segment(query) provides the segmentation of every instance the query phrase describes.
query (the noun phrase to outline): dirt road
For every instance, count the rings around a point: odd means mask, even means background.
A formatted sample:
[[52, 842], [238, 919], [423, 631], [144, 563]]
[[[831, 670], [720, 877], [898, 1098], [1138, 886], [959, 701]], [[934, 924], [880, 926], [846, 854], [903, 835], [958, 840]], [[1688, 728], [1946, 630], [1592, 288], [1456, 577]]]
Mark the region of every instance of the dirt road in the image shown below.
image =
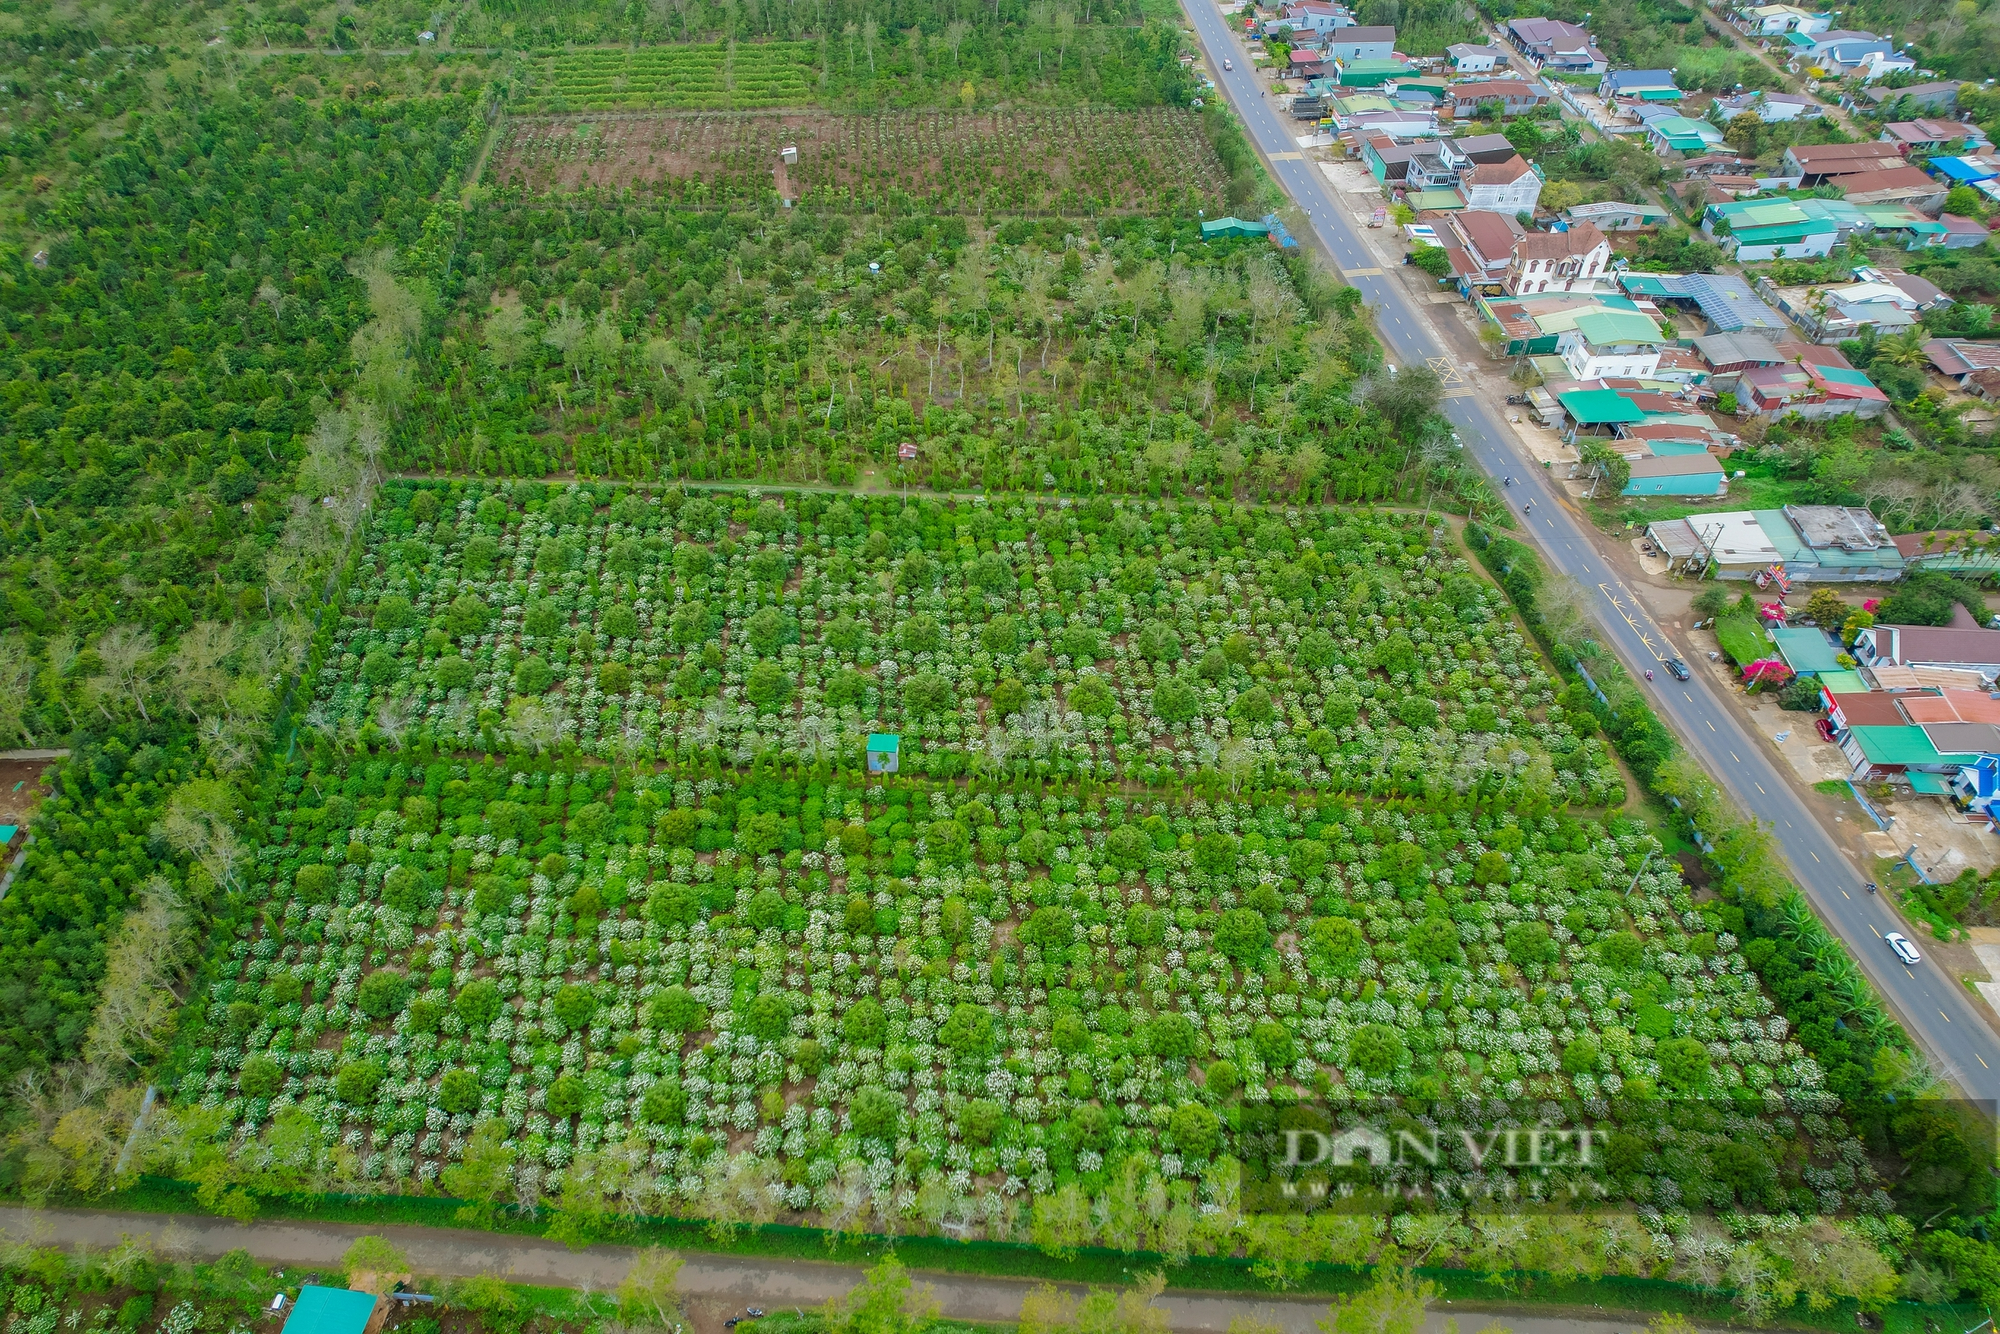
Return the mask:
[[[242, 1248], [262, 1263], [331, 1276], [354, 1239], [365, 1234], [384, 1236], [405, 1252], [418, 1276], [453, 1277], [495, 1275], [518, 1283], [606, 1292], [621, 1281], [634, 1254], [630, 1248], [598, 1245], [574, 1252], [546, 1239], [463, 1230], [267, 1221], [241, 1225], [205, 1216], [100, 1213], [95, 1211], [0, 1209], [0, 1236], [48, 1245], [105, 1249], [130, 1239], [147, 1239], [163, 1256], [184, 1260], [208, 1259]], [[696, 1334], [720, 1334], [722, 1320], [748, 1306], [808, 1309], [845, 1294], [860, 1280], [861, 1270], [843, 1265], [686, 1252], [679, 1285], [688, 1298]], [[1326, 1299], [1271, 1298], [1171, 1290], [1158, 1299], [1172, 1329], [1183, 1334], [1222, 1334], [1241, 1318], [1291, 1334], [1314, 1334], [1327, 1312]], [[1440, 1302], [1426, 1322], [1425, 1334], [1447, 1334], [1454, 1321], [1462, 1334], [1478, 1334], [1496, 1325], [1515, 1334], [1637, 1334], [1644, 1321], [1512, 1315], [1500, 1309]], [[1025, 1280], [919, 1272], [916, 1279], [932, 1288], [945, 1316], [953, 1319], [1012, 1324], [1032, 1283]]]

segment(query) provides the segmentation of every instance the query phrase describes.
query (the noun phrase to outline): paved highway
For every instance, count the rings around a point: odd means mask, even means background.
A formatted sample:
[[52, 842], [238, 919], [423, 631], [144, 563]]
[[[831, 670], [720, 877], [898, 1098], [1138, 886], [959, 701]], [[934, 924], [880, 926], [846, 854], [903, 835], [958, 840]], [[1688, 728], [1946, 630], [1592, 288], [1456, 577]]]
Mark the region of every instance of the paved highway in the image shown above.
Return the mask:
[[[1779, 771], [1763, 739], [1749, 734], [1698, 672], [1690, 683], [1677, 682], [1656, 663], [1679, 652], [1599, 552], [1587, 524], [1537, 464], [1520, 452], [1495, 403], [1462, 384], [1447, 390], [1445, 409], [1477, 463], [1486, 471], [1551, 568], [1597, 594], [1590, 601], [1607, 643], [1630, 669], [1657, 669], [1651, 701], [1678, 736], [1748, 812], [1767, 824], [1813, 906], [1843, 941], [1942, 1074], [1973, 1098], [2000, 1098], [2000, 1041], [1967, 992], [1928, 959], [1913, 969], [1898, 962], [1880, 937], [1902, 925], [1885, 903], [1865, 891], [1863, 868], [1831, 838]], [[1384, 273], [1352, 218], [1340, 208], [1318, 165], [1299, 151], [1291, 120], [1278, 116], [1255, 79], [1245, 49], [1211, 0], [1182, 0], [1216, 77], [1272, 173], [1307, 217], [1320, 244], [1374, 310], [1392, 362], [1399, 365], [1432, 364], [1455, 379], [1451, 350], [1394, 275]]]

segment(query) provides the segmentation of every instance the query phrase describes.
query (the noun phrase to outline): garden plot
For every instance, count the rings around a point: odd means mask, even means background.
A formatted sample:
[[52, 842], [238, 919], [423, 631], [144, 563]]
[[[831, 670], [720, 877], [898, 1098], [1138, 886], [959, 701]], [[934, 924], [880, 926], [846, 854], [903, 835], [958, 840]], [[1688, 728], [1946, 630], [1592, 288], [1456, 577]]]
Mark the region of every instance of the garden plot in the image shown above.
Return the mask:
[[690, 206], [755, 200], [769, 193], [781, 149], [797, 147], [800, 161], [786, 172], [806, 204], [826, 208], [901, 206], [948, 212], [1167, 212], [1217, 206], [1226, 177], [1192, 111], [1066, 111], [924, 112], [857, 117], [813, 112], [520, 118], [510, 121], [493, 167], [502, 183], [517, 180], [535, 192], [568, 192], [588, 187], [645, 189]]
[[[387, 496], [315, 691], [317, 742], [292, 773], [259, 864], [266, 909], [212, 988], [181, 1096], [234, 1130], [239, 1153], [317, 1142], [378, 1189], [455, 1188], [501, 1161], [516, 1199], [606, 1192], [625, 1210], [903, 1230], [1234, 1251], [1235, 1131], [1247, 1107], [1399, 1097], [1485, 1119], [1512, 1098], [1529, 1120], [1615, 1124], [1598, 1171], [1555, 1175], [1641, 1209], [1887, 1209], [1815, 1066], [1748, 969], [1730, 910], [1696, 904], [1648, 834], [1586, 811], [1624, 795], [1597, 742], [1581, 739], [1489, 586], [1414, 516], [1197, 507], [896, 504], [814, 496], [710, 498], [447, 484]], [[1858, 1226], [1793, 1217], [1744, 1245], [1820, 1248], [1813, 1284], [1869, 1284], [1885, 1270]], [[1681, 1260], [1629, 1213], [1564, 1233], [1612, 1272], [1667, 1273]], [[1448, 1202], [1510, 1187], [1455, 1148], [1439, 1164], [1398, 1167], [1398, 1183]], [[1365, 1258], [1387, 1234], [1376, 1215], [1315, 1223], [1311, 1258]], [[864, 733], [901, 731], [902, 773], [860, 773]], [[1437, 1259], [1494, 1254], [1486, 1230], [1461, 1227], [1430, 1240]]]

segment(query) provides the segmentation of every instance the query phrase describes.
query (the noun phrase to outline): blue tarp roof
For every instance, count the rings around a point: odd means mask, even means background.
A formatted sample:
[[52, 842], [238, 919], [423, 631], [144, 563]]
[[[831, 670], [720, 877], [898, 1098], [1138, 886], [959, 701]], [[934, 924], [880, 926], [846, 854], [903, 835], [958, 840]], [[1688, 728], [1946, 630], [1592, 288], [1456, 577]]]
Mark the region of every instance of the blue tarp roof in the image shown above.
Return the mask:
[[1269, 230], [1272, 238], [1281, 248], [1289, 249], [1296, 248], [1298, 243], [1275, 212], [1264, 216], [1261, 220]]
[[1931, 157], [1928, 165], [1937, 172], [1954, 181], [1971, 182], [1995, 178], [1996, 173], [1976, 165], [1967, 159], [1956, 156]]

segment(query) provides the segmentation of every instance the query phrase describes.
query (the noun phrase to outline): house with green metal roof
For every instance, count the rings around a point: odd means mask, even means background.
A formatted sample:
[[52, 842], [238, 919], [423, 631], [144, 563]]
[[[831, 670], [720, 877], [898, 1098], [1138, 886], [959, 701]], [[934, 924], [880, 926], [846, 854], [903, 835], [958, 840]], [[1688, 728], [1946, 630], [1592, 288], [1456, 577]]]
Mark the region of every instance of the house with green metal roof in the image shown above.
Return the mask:
[[1702, 231], [1728, 248], [1737, 262], [1820, 256], [1830, 253], [1839, 234], [1839, 227], [1832, 219], [1807, 213], [1798, 202], [1786, 199], [1739, 201], [1710, 204], [1703, 214]]
[[[1583, 292], [1545, 292], [1508, 296], [1481, 296], [1477, 302], [1482, 314], [1502, 332], [1506, 340], [1500, 351], [1509, 356], [1542, 356], [1555, 353], [1560, 336], [1573, 330], [1576, 317], [1594, 310], [1607, 309], [1637, 311], [1636, 303], [1623, 296]], [[1559, 379], [1567, 372], [1558, 361], [1554, 373]]]
[[1706, 122], [1678, 115], [1655, 116], [1645, 122], [1644, 131], [1657, 154], [1702, 154], [1723, 140], [1721, 132]]
[[1633, 496], [1711, 497], [1723, 494], [1725, 473], [1719, 461], [1704, 450], [1697, 453], [1682, 455], [1655, 455], [1629, 461], [1630, 474], [1621, 494]]
[[1404, 202], [1419, 212], [1442, 212], [1462, 210], [1466, 207], [1464, 199], [1455, 189], [1433, 189], [1409, 192], [1404, 198]]
[[1589, 390], [1574, 390], [1558, 395], [1557, 400], [1569, 417], [1577, 426], [1587, 428], [1643, 421], [1644, 413], [1625, 396], [1612, 389], [1601, 388]]
[[1576, 380], [1589, 380], [1607, 377], [1650, 377], [1658, 368], [1660, 348], [1665, 339], [1657, 322], [1636, 310], [1597, 309], [1576, 315], [1571, 331], [1558, 338], [1558, 351]]
[[1220, 238], [1239, 237], [1268, 236], [1270, 229], [1265, 223], [1241, 219], [1231, 216], [1205, 221], [1200, 225], [1203, 241]]
[[1377, 59], [1358, 59], [1338, 62], [1337, 82], [1342, 88], [1379, 87], [1414, 73], [1412, 67], [1400, 61]]
[[1852, 767], [1852, 777], [1856, 780], [1906, 772], [1955, 773], [1961, 767], [1975, 763], [1979, 757], [1973, 754], [1946, 754], [1939, 751], [1923, 728], [1915, 725], [1897, 726], [1852, 726], [1841, 741], [1841, 748]]
[[1824, 672], [1840, 671], [1839, 652], [1828, 640], [1824, 631], [1815, 627], [1774, 627], [1769, 630], [1781, 656], [1794, 672], [1800, 675], [1818, 675]]

